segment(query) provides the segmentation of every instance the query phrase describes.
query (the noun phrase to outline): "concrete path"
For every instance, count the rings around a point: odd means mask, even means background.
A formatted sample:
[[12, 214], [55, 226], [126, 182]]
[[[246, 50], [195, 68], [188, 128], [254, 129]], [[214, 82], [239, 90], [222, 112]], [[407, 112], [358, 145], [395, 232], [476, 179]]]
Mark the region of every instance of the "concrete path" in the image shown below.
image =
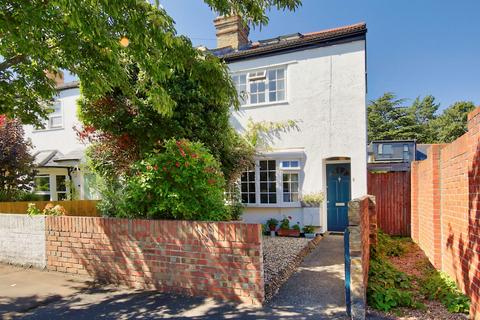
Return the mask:
[[328, 235], [323, 239], [311, 254], [306, 257], [298, 269], [280, 289], [278, 293], [273, 298], [269, 306], [273, 309], [282, 309], [290, 307], [294, 307], [295, 311], [304, 316], [314, 319], [331, 319], [342, 318], [346, 317], [345, 308], [344, 273], [344, 252], [343, 235]]
[[[87, 280], [83, 282], [79, 279], [52, 272], [45, 272], [28, 269], [23, 272], [18, 269], [9, 275], [15, 275], [17, 280], [11, 277], [0, 277], [0, 318], [4, 318], [10, 303], [19, 307], [15, 310], [19, 319], [155, 319], [160, 318], [173, 319], [343, 319], [345, 314], [343, 280], [343, 236], [328, 236], [321, 240], [318, 246], [304, 261], [298, 270], [282, 287], [270, 303], [262, 308], [254, 308], [218, 301], [213, 299], [178, 296], [153, 292], [143, 292], [110, 286], [92, 287]], [[13, 295], [11, 291], [4, 291], [12, 282], [20, 283], [23, 274], [31, 274], [25, 282], [28, 286], [20, 285], [25, 289], [22, 294], [17, 293]], [[7, 267], [0, 268], [0, 273], [4, 274], [10, 272]], [[21, 305], [23, 300], [30, 303]], [[55, 297], [51, 301], [46, 296]]]

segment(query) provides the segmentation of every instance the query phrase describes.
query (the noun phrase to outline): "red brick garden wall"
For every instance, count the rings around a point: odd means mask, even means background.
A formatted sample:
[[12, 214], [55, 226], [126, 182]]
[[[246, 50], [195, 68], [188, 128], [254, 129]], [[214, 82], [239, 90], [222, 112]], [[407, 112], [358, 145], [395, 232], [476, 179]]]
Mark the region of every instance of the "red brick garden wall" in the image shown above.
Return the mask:
[[47, 266], [49, 270], [69, 273], [90, 275], [98, 279], [138, 288], [152, 289], [161, 291], [213, 297], [256, 304], [262, 303], [264, 299], [263, 268], [263, 258], [261, 240], [261, 225], [221, 222], [160, 221], [158, 220], [133, 220], [110, 218], [78, 217], [61, 217], [47, 216], [46, 221], [47, 245]]
[[472, 298], [471, 318], [480, 319], [480, 145], [480, 107], [469, 114], [468, 121], [469, 131], [464, 135], [452, 143], [444, 145], [435, 145], [429, 150], [428, 159], [423, 161], [415, 162], [412, 167], [412, 238], [420, 245], [436, 268], [449, 274], [464, 292]]

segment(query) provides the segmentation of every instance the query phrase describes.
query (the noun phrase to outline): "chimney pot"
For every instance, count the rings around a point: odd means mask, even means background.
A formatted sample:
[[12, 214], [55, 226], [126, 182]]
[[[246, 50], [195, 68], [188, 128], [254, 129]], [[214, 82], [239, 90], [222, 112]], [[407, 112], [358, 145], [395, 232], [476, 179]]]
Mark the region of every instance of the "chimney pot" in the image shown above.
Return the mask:
[[236, 49], [249, 43], [248, 37], [249, 33], [249, 29], [248, 25], [243, 22], [242, 18], [238, 15], [232, 15], [230, 16], [221, 16], [214, 19], [214, 23], [216, 30], [217, 44], [217, 48], [231, 47]]

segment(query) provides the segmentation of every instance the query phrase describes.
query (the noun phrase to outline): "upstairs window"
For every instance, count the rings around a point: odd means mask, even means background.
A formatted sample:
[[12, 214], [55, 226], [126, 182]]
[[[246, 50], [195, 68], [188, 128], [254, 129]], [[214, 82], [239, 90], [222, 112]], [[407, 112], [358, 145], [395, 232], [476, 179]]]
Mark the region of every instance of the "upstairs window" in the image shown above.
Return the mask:
[[280, 68], [271, 68], [244, 73], [233, 74], [232, 79], [234, 82], [238, 92], [241, 105], [257, 105], [276, 102], [281, 102], [286, 100], [286, 71], [284, 66]]
[[46, 130], [59, 129], [63, 128], [63, 115], [62, 104], [60, 101], [56, 101], [49, 109], [49, 112], [47, 116], [47, 120], [45, 121], [44, 122], [44, 128], [37, 127], [36, 130]]

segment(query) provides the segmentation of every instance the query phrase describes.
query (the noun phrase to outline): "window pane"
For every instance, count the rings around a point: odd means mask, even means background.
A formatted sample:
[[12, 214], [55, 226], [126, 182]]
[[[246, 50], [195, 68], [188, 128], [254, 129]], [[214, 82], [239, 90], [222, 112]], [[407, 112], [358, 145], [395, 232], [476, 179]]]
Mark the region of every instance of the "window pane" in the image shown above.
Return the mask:
[[255, 194], [256, 193], [250, 193], [249, 196], [249, 203], [256, 203]]
[[269, 101], [272, 102], [277, 101], [277, 97], [276, 92], [270, 92], [269, 95]]
[[260, 202], [263, 203], [268, 203], [268, 194], [264, 193], [263, 192], [260, 196]]
[[40, 201], [50, 201], [50, 194], [39, 194], [36, 196], [38, 196]]
[[[242, 203], [255, 203], [255, 194], [256, 190], [255, 185], [255, 173], [254, 168], [242, 173], [241, 178], [241, 195]], [[253, 198], [249, 195], [253, 192]]]
[[266, 94], [262, 93], [258, 95], [258, 103], [264, 103], [265, 101], [265, 95]]
[[53, 117], [50, 117], [49, 122], [49, 126], [52, 128], [61, 127], [62, 125], [62, 118], [57, 116]]
[[52, 113], [51, 111], [50, 115], [61, 115], [61, 103], [57, 103], [52, 106]]
[[271, 81], [271, 79], [275, 79], [276, 77], [276, 70], [269, 70], [268, 75], [268, 77]]
[[67, 194], [65, 193], [57, 193], [57, 198], [59, 201], [66, 200], [67, 198]]
[[268, 174], [268, 180], [271, 181], [275, 181], [276, 179], [276, 172], [274, 171], [269, 171]]
[[66, 176], [61, 175], [57, 175], [56, 178], [56, 185], [57, 191], [66, 191]]
[[269, 196], [269, 203], [276, 203], [276, 194], [274, 193], [270, 193]]
[[292, 161], [290, 162], [292, 167], [299, 167], [299, 162], [297, 161]]
[[250, 101], [251, 104], [256, 104], [257, 102], [257, 96], [255, 95], [251, 95], [250, 98], [251, 98]]
[[274, 160], [269, 160], [268, 163], [268, 169], [271, 170], [275, 170], [276, 168], [276, 161]]
[[50, 191], [50, 181], [49, 176], [39, 176], [35, 177], [35, 191]]
[[267, 170], [267, 168], [268, 162], [266, 161], [261, 161], [259, 162], [260, 166], [260, 170]]
[[275, 91], [276, 89], [276, 83], [275, 81], [271, 81], [270, 83], [269, 81], [269, 90], [271, 91]]
[[297, 182], [298, 180], [298, 174], [291, 174], [290, 178], [291, 180], [292, 181]]
[[286, 202], [291, 202], [291, 197], [289, 196], [292, 196], [288, 193], [284, 193], [283, 196], [283, 201]]
[[260, 192], [268, 192], [268, 184], [266, 183], [260, 183]]
[[242, 183], [241, 186], [241, 192], [248, 192], [248, 184], [246, 183]]
[[277, 78], [279, 79], [284, 78], [284, 69], [277, 69]]
[[283, 90], [284, 88], [284, 80], [280, 80], [278, 81], [277, 82], [277, 86], [276, 84], [277, 90]]
[[277, 93], [277, 101], [281, 101], [285, 100], [285, 93], [284, 91], [280, 91], [278, 92]]

